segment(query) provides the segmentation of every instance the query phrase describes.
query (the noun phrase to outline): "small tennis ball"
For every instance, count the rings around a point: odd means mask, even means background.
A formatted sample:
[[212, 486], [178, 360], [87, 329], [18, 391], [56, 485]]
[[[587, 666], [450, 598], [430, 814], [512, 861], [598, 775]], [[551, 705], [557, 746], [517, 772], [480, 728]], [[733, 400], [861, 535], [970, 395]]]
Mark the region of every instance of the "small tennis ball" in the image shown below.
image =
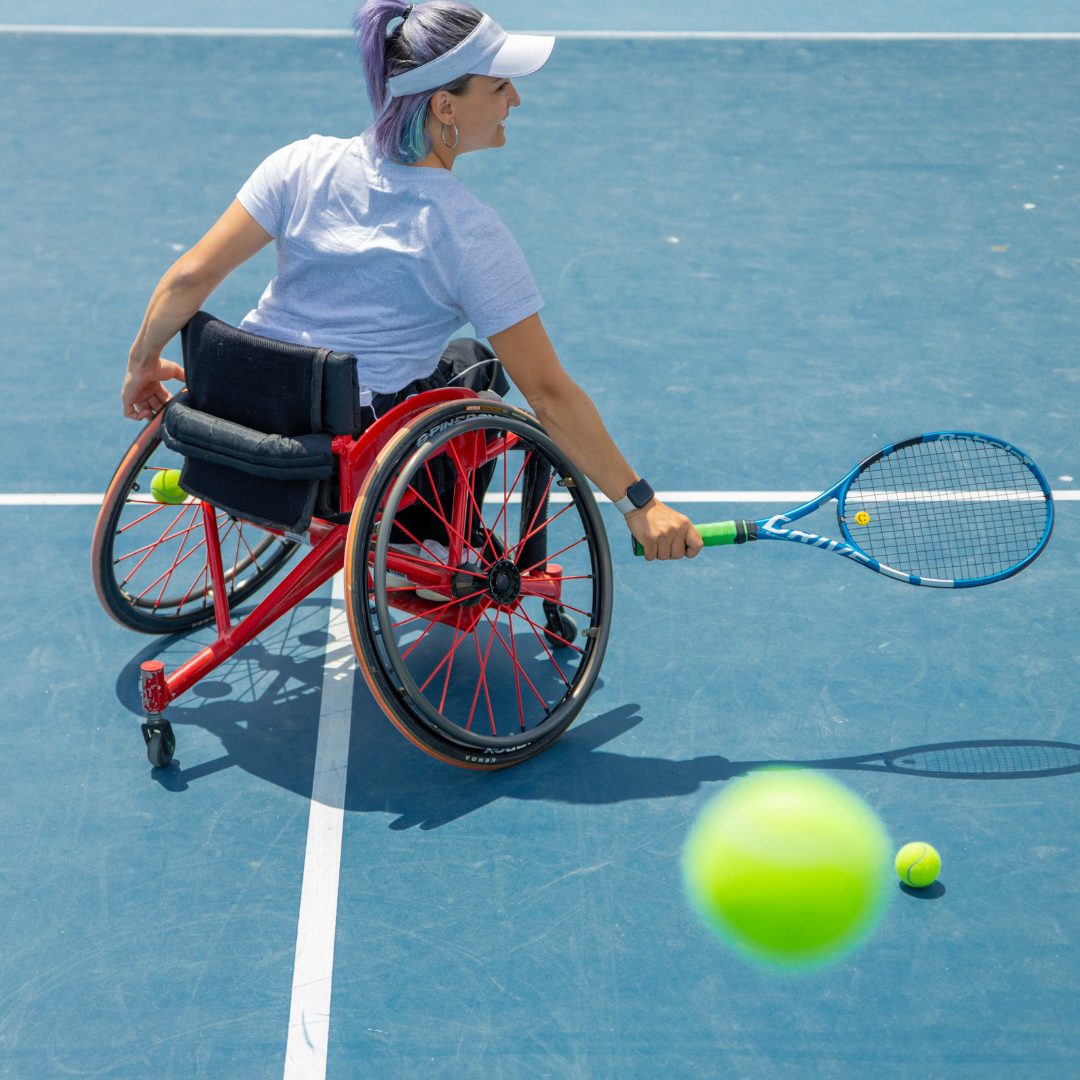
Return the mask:
[[726, 941], [752, 956], [779, 967], [808, 968], [836, 959], [858, 944], [876, 925], [888, 896], [890, 841], [879, 819], [859, 797], [829, 778], [810, 771], [770, 770], [739, 780], [705, 806], [690, 833], [683, 853], [683, 876], [688, 897], [707, 925]]
[[180, 470], [170, 469], [155, 472], [151, 484], [151, 495], [155, 501], [165, 504], [174, 504], [183, 503], [189, 495], [180, 487]]
[[936, 880], [941, 868], [941, 859], [939, 853], [930, 845], [919, 841], [905, 844], [896, 855], [895, 864], [896, 873], [903, 883], [916, 888], [926, 888]]

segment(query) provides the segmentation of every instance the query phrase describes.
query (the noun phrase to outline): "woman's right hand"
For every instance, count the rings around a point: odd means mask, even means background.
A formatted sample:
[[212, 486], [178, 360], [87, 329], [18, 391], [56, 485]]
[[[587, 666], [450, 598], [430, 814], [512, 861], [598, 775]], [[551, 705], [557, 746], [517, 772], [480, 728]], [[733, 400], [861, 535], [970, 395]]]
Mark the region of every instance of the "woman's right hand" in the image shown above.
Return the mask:
[[182, 366], [174, 362], [158, 357], [147, 363], [130, 363], [122, 386], [122, 397], [124, 416], [134, 420], [146, 420], [157, 414], [172, 396], [162, 383], [167, 380], [185, 381], [185, 373]]
[[644, 549], [646, 561], [658, 560], [662, 561], [696, 557], [704, 545], [699, 532], [687, 517], [653, 498], [645, 506], [626, 515], [625, 521], [632, 534]]

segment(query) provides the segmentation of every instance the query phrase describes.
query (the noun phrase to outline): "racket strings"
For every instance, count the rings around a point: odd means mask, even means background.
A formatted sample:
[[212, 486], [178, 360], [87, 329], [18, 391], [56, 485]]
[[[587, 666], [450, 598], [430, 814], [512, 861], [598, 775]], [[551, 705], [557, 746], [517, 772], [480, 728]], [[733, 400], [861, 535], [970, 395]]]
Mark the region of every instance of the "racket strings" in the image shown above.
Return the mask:
[[[1037, 548], [1047, 527], [1048, 509], [1041, 483], [1024, 459], [1006, 447], [976, 439], [960, 437], [908, 444], [872, 462], [854, 481], [846, 494], [843, 512], [847, 528], [859, 548], [881, 564], [925, 578], [960, 580], [990, 577], [1015, 567]], [[863, 510], [870, 520], [861, 526], [854, 515]]]

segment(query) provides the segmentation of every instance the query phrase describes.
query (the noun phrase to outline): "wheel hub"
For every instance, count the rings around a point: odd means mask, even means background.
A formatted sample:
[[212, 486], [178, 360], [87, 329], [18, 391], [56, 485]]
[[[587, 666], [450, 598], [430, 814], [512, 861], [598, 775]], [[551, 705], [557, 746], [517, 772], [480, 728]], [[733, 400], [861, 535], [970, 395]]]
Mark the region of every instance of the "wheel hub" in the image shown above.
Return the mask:
[[486, 584], [481, 567], [474, 562], [464, 562], [453, 575], [451, 581], [451, 593], [454, 598], [460, 601], [463, 607], [470, 607], [483, 599], [483, 591]]
[[495, 602], [501, 605], [511, 605], [518, 597], [521, 590], [521, 575], [519, 569], [512, 561], [505, 559], [499, 559], [488, 569], [487, 584], [488, 593]]

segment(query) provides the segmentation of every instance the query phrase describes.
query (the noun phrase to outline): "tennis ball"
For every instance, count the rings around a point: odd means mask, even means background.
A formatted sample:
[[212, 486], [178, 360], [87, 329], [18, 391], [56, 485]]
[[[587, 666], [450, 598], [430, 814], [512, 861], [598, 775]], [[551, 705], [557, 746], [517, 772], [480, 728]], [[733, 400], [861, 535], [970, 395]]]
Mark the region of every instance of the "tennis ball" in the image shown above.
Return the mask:
[[888, 896], [890, 841], [879, 819], [859, 797], [829, 778], [810, 771], [770, 770], [737, 781], [704, 807], [690, 833], [683, 854], [683, 878], [688, 897], [706, 924], [722, 938], [743, 952], [778, 967], [809, 968], [834, 960], [858, 944], [876, 925]]
[[930, 845], [919, 841], [905, 844], [896, 855], [895, 868], [897, 874], [902, 882], [912, 887], [921, 888], [927, 887], [935, 881], [941, 869], [941, 859], [939, 853]]
[[167, 504], [176, 504], [184, 502], [188, 496], [186, 492], [180, 487], [180, 470], [170, 469], [156, 471], [151, 482], [151, 495], [156, 502]]

